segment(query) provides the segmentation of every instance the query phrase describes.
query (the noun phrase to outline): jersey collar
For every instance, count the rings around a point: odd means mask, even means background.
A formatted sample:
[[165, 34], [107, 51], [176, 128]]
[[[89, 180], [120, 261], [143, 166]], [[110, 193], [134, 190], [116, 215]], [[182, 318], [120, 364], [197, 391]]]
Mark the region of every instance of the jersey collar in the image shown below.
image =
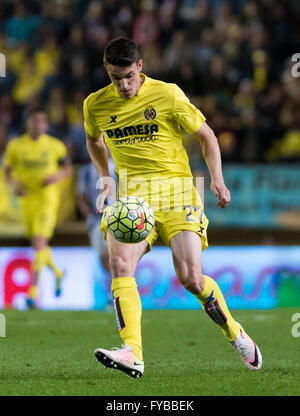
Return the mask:
[[40, 142], [45, 138], [46, 134], [43, 134], [39, 136], [38, 140], [33, 140], [31, 136], [27, 133], [26, 132], [23, 136], [23, 140], [24, 139], [27, 141], [34, 142], [38, 143], [36, 142]]

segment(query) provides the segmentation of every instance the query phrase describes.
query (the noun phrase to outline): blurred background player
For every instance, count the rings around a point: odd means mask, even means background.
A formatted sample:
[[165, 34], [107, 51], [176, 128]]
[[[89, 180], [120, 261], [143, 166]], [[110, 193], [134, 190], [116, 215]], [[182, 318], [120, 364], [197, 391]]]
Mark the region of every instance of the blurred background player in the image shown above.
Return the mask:
[[[100, 258], [102, 264], [108, 276], [110, 276], [110, 271], [108, 254], [107, 245], [100, 230], [100, 226], [102, 218], [102, 215], [97, 214], [97, 201], [99, 194], [99, 179], [97, 171], [92, 162], [90, 161], [79, 168], [77, 186], [77, 204], [81, 213], [86, 220], [88, 228], [89, 239], [91, 246], [95, 248]], [[110, 154], [109, 150], [107, 155], [110, 175], [116, 180], [115, 174], [114, 172], [115, 166]], [[110, 299], [110, 279], [106, 279], [107, 292]]]
[[53, 234], [56, 225], [59, 206], [59, 190], [58, 183], [71, 174], [72, 170], [65, 145], [59, 140], [46, 134], [48, 127], [48, 120], [46, 112], [41, 108], [29, 110], [25, 117], [25, 133], [9, 142], [6, 148], [3, 160], [6, 180], [19, 198], [27, 237], [31, 240], [32, 246], [35, 252], [34, 259], [32, 263], [32, 281], [27, 302], [28, 307], [35, 307], [38, 294], [38, 285], [43, 267], [48, 266], [52, 269], [56, 278], [55, 293], [58, 297], [61, 292], [61, 279], [64, 272], [56, 266], [51, 256], [51, 250], [48, 243]]

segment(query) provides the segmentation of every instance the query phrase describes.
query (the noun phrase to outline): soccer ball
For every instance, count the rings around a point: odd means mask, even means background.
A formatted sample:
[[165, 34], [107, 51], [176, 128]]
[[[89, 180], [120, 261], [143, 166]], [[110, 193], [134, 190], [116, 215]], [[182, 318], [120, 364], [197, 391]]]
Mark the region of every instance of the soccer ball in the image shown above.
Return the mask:
[[143, 198], [132, 196], [126, 196], [128, 197], [123, 197], [116, 201], [109, 209], [107, 219], [108, 228], [112, 236], [120, 242], [129, 243], [137, 243], [145, 239], [149, 235], [153, 228], [155, 221], [153, 210], [147, 202]]

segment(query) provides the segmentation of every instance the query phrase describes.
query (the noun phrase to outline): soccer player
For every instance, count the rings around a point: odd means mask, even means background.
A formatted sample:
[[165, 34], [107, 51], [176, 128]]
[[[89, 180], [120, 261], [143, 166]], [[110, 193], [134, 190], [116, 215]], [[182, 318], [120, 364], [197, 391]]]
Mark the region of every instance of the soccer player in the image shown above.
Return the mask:
[[47, 113], [41, 108], [36, 108], [26, 113], [25, 128], [25, 134], [10, 141], [7, 146], [4, 157], [4, 163], [6, 179], [19, 199], [27, 236], [30, 240], [35, 253], [32, 265], [32, 283], [26, 305], [31, 308], [35, 307], [38, 294], [38, 285], [43, 266], [49, 266], [54, 272], [56, 279], [55, 293], [58, 297], [61, 292], [61, 279], [64, 273], [54, 263], [48, 241], [52, 236], [56, 225], [59, 206], [59, 195], [58, 182], [70, 175], [72, 171], [71, 163], [68, 157], [65, 145], [58, 139], [47, 135], [48, 125]]
[[[112, 180], [110, 179], [102, 133], [109, 148], [116, 166], [117, 175], [126, 171], [128, 182], [127, 195], [135, 195], [138, 191], [132, 184], [144, 181], [148, 183], [159, 177], [167, 177], [172, 184], [176, 178], [192, 178], [187, 154], [182, 144], [182, 128], [199, 140], [211, 179], [210, 189], [216, 196], [219, 208], [226, 208], [230, 201], [230, 192], [224, 183], [221, 164], [221, 156], [217, 140], [212, 130], [205, 121], [205, 117], [189, 100], [178, 86], [151, 79], [141, 72], [143, 63], [135, 43], [128, 38], [118, 38], [113, 40], [106, 46], [104, 54], [104, 65], [112, 83], [89, 96], [84, 101], [84, 121], [89, 154], [100, 176], [107, 179], [101, 183], [98, 211], [102, 212], [104, 199], [112, 194]], [[99, 347], [95, 352], [96, 358], [106, 367], [123, 371], [132, 377], [139, 377], [143, 375], [144, 369], [141, 329], [141, 302], [134, 276], [138, 261], [151, 247], [159, 235], [172, 250], [173, 260], [177, 276], [182, 285], [196, 297], [209, 317], [219, 326], [227, 339], [237, 351], [248, 368], [252, 370], [261, 369], [262, 358], [258, 347], [231, 315], [228, 309], [224, 298], [215, 280], [203, 274], [201, 268], [201, 252], [208, 246], [206, 232], [208, 221], [203, 211], [203, 205], [196, 191], [196, 202], [179, 210], [178, 206], [184, 194], [176, 194], [180, 187], [176, 187], [169, 210], [155, 209], [155, 227], [144, 241], [134, 244], [128, 244], [117, 241], [107, 232], [106, 209], [100, 226], [107, 238], [111, 269], [113, 277], [112, 287], [118, 327], [123, 344], [122, 348], [109, 350]], [[161, 190], [151, 194], [150, 205], [160, 197], [164, 203], [165, 196]]]

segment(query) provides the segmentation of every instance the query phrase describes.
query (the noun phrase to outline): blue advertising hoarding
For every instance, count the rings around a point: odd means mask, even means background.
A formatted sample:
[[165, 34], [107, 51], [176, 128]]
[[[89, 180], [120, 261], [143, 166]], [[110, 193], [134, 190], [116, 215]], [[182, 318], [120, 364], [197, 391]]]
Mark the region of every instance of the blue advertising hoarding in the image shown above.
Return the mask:
[[[292, 165], [270, 165], [266, 166], [262, 165], [258, 165], [251, 167], [245, 167], [230, 165], [224, 165], [223, 170], [225, 182], [231, 192], [231, 202], [227, 209], [222, 210], [217, 206], [215, 197], [208, 188], [208, 177], [205, 179], [207, 187], [205, 191], [205, 208], [206, 214], [210, 221], [210, 226], [239, 227], [251, 227], [274, 228], [284, 227], [288, 225], [300, 227], [300, 168]], [[291, 214], [294, 215], [294, 222], [291, 221]]]
[[[230, 309], [268, 309], [280, 306], [300, 306], [300, 247], [277, 247], [266, 246], [262, 247], [210, 247], [203, 254], [203, 273], [212, 277], [218, 282]], [[53, 248], [53, 255], [56, 263], [64, 268], [65, 274], [62, 286], [62, 294], [60, 298], [55, 298], [55, 280], [50, 271], [45, 269], [41, 277], [38, 302], [38, 308], [45, 309], [104, 310], [111, 302], [110, 284], [112, 279], [106, 275], [94, 250], [88, 247]], [[175, 273], [170, 249], [166, 247], [155, 247], [142, 258], [136, 271], [136, 278], [144, 309], [201, 309], [200, 302], [180, 284]], [[17, 248], [0, 248], [0, 308], [9, 307], [20, 309], [26, 308], [26, 298], [30, 284], [30, 267], [33, 253], [31, 249]]]

